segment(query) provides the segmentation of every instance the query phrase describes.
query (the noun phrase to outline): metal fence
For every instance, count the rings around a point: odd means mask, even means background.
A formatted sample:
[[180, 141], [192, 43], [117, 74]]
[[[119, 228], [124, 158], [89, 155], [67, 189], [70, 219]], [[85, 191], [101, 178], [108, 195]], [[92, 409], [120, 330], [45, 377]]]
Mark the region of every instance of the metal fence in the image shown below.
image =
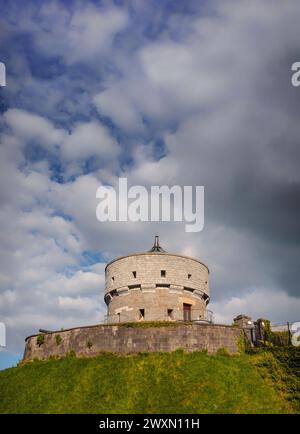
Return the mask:
[[270, 340], [274, 345], [279, 346], [286, 346], [291, 345], [292, 334], [291, 331], [291, 323], [289, 322], [285, 322], [287, 323], [282, 323], [270, 324], [270, 329], [271, 331], [270, 336]]
[[271, 323], [266, 320], [259, 320], [255, 322], [250, 334], [252, 343], [257, 346], [288, 346], [292, 345], [297, 346], [297, 337], [300, 333], [296, 331], [300, 330], [300, 321], [288, 321], [280, 323]]

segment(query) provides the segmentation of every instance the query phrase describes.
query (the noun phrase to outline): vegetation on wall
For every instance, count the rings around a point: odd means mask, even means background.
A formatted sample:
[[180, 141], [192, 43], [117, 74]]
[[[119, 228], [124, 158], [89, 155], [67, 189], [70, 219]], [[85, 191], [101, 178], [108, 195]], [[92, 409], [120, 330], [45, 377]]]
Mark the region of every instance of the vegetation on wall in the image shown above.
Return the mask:
[[92, 348], [93, 344], [91, 341], [87, 341], [86, 345], [88, 349], [89, 347], [89, 349]]
[[[185, 321], [171, 321], [165, 320], [167, 321], [149, 321], [129, 322], [118, 323], [114, 325], [118, 325], [119, 327], [132, 328], [150, 328], [169, 327], [173, 327], [185, 325], [192, 326], [190, 325], [195, 325], [195, 323], [190, 321], [191, 322]], [[110, 324], [108, 325], [112, 325], [114, 324]]]
[[60, 335], [59, 334], [55, 336], [55, 338], [57, 346], [59, 346], [62, 341], [62, 339]]
[[45, 335], [43, 334], [41, 334], [37, 336], [37, 342], [38, 346], [40, 346], [44, 344], [45, 340]]
[[241, 354], [245, 352], [247, 340], [244, 332], [242, 332], [238, 338], [238, 342], [237, 344], [239, 353]]
[[286, 346], [291, 345], [290, 338], [291, 340], [290, 332], [287, 330], [272, 330], [270, 321], [266, 319], [262, 319], [261, 321], [263, 324], [262, 331], [263, 329], [263, 335], [261, 340], [259, 341], [262, 346], [270, 347], [277, 346]]

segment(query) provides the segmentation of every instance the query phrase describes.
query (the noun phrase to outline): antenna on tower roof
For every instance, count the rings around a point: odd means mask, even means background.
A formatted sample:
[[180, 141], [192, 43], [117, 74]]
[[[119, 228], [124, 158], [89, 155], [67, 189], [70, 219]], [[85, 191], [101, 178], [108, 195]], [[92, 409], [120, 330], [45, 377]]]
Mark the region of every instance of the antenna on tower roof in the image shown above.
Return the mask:
[[159, 236], [157, 235], [155, 235], [154, 245], [153, 246], [149, 251], [150, 252], [162, 252], [162, 253], [166, 251], [159, 245]]

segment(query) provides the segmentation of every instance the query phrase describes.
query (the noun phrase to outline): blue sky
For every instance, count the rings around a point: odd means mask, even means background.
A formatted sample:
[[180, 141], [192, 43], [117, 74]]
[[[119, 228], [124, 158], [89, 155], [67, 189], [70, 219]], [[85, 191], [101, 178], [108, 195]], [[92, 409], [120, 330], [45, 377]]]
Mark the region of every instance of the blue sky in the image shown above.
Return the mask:
[[[113, 257], [135, 251], [144, 251], [150, 247], [155, 233], [159, 231], [164, 249], [198, 257], [210, 266], [211, 307], [218, 322], [230, 323], [235, 315], [246, 312], [256, 318], [264, 316], [275, 322], [300, 320], [299, 279], [298, 275], [300, 228], [299, 196], [300, 192], [299, 165], [299, 89], [291, 87], [291, 64], [299, 59], [300, 46], [299, 9], [296, 1], [282, 2], [254, 1], [250, 2], [218, 1], [30, 1], [22, 2], [0, 0], [0, 59], [7, 67], [7, 86], [0, 89], [1, 214], [0, 268], [0, 321], [5, 322], [8, 331], [6, 352], [0, 351], [0, 367], [10, 366], [22, 355], [25, 337], [41, 328], [56, 329], [96, 323], [106, 314], [103, 296], [105, 263]], [[99, 223], [96, 219], [96, 189], [103, 184], [116, 185], [119, 176], [126, 177], [131, 185], [205, 185], [205, 228], [201, 233], [187, 234], [179, 223]]]

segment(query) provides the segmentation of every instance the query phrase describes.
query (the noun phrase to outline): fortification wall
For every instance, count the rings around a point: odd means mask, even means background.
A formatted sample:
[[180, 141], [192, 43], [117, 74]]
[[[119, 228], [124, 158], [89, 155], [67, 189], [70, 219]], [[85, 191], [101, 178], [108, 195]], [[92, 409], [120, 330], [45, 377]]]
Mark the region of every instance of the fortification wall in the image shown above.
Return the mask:
[[215, 353], [221, 348], [225, 348], [231, 353], [237, 353], [239, 349], [239, 340], [243, 330], [237, 327], [205, 324], [175, 324], [171, 326], [136, 328], [120, 325], [100, 325], [77, 328], [49, 333], [44, 335], [44, 342], [40, 343], [39, 335], [29, 336], [26, 340], [24, 359], [28, 360], [36, 358], [47, 358], [51, 356], [64, 356], [73, 350], [77, 355], [92, 356], [104, 351], [119, 353], [151, 352], [160, 351], [170, 352], [180, 348], [188, 352], [206, 350], [210, 353]]

